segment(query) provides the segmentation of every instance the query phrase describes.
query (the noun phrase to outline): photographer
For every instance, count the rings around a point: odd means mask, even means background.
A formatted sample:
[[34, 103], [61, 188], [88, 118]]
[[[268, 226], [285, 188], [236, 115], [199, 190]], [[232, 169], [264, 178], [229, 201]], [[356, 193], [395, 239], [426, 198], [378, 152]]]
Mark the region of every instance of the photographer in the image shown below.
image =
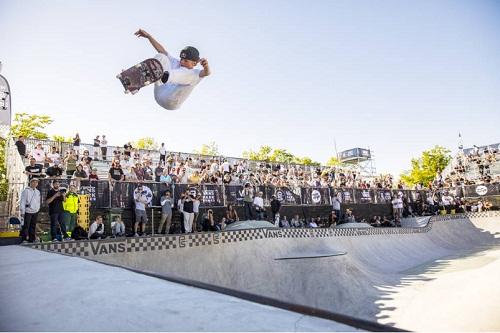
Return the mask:
[[194, 204], [194, 196], [190, 194], [184, 197], [184, 200], [182, 205], [183, 209], [184, 217], [184, 225], [185, 233], [191, 233], [192, 231], [194, 216], [193, 208]]
[[253, 189], [250, 184], [249, 182], [245, 182], [244, 188], [241, 194], [243, 197], [243, 199], [245, 207], [245, 220], [249, 220], [254, 218], [252, 209], [253, 199]]
[[66, 232], [66, 228], [64, 222], [64, 212], [63, 203], [65, 199], [66, 193], [66, 188], [60, 188], [60, 184], [58, 180], [54, 180], [52, 183], [52, 188], [48, 191], [46, 199], [49, 207], [50, 225], [52, 241], [67, 240], [72, 240], [68, 236]]
[[101, 215], [97, 215], [95, 220], [91, 225], [89, 229], [88, 235], [89, 239], [102, 239], [106, 238], [104, 234], [104, 226], [103, 219]]
[[36, 239], [36, 226], [38, 214], [40, 208], [41, 196], [40, 191], [36, 188], [39, 182], [37, 178], [32, 178], [29, 186], [23, 190], [21, 194], [20, 205], [20, 209], [21, 217], [24, 223], [23, 223], [21, 231], [21, 235], [22, 241], [34, 242]]
[[202, 223], [203, 231], [217, 231], [217, 229], [215, 225], [213, 213], [212, 209], [210, 209], [206, 212], [208, 213], [203, 214], [203, 221]]
[[138, 231], [143, 235], [145, 231], [145, 225], [148, 221], [146, 210], [146, 206], [148, 201], [146, 195], [146, 190], [145, 192], [142, 184], [136, 188], [134, 192], [135, 212], [134, 234], [134, 238], [135, 237], [139, 236]]
[[172, 207], [174, 206], [174, 202], [172, 198], [171, 197], [171, 192], [167, 190], [161, 198], [160, 200], [161, 206], [161, 218], [158, 229], [158, 234], [162, 234], [163, 228], [163, 226], [166, 220], [165, 234], [168, 234], [171, 226], [172, 218]]

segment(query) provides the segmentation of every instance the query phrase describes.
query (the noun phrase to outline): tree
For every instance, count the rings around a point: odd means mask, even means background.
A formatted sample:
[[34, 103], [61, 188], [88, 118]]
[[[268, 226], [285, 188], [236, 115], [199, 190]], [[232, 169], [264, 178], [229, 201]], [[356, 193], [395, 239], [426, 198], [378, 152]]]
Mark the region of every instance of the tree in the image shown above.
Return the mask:
[[341, 164], [340, 160], [337, 157], [333, 156], [329, 158], [326, 164], [328, 166], [336, 166]]
[[260, 147], [258, 151], [249, 150], [242, 153], [242, 157], [252, 160], [261, 161], [289, 164], [301, 164], [306, 165], [319, 166], [321, 163], [314, 161], [308, 157], [302, 157], [296, 156], [292, 153], [287, 151], [286, 149], [276, 148], [273, 149], [272, 147], [265, 145]]
[[71, 136], [69, 137], [65, 137], [62, 135], [53, 135], [52, 138], [54, 141], [59, 142], [73, 142], [73, 138]]
[[218, 145], [213, 141], [212, 141], [207, 144], [202, 144], [202, 145], [199, 150], [195, 149], [194, 151], [193, 149], [193, 153], [203, 155], [212, 156], [216, 156], [220, 155]]
[[242, 152], [242, 157], [250, 160], [263, 161], [269, 161], [270, 159], [270, 153], [272, 152], [272, 148], [269, 146], [265, 145], [260, 147], [259, 151], [256, 152], [252, 150]]
[[301, 157], [296, 157], [293, 163], [300, 164], [308, 166], [320, 166], [322, 165], [318, 162], [314, 161], [310, 158], [309, 157], [305, 157], [299, 158]]
[[13, 123], [11, 127], [11, 136], [17, 137], [21, 135], [25, 137], [33, 138], [38, 139], [48, 139], [48, 135], [43, 131], [46, 127], [46, 126], [50, 125], [53, 121], [50, 116], [44, 115], [31, 114], [23, 113], [16, 113]]
[[159, 146], [157, 142], [151, 137], [143, 137], [145, 138], [140, 138], [136, 141], [132, 143], [133, 147], [140, 149], [153, 150], [157, 150]]
[[441, 172], [448, 164], [451, 159], [450, 150], [447, 149], [441, 146], [435, 146], [435, 147], [422, 153], [421, 157], [412, 159], [411, 161], [412, 169], [403, 173], [400, 177], [403, 182], [410, 186], [412, 186], [418, 183], [422, 183], [426, 185], [434, 179], [437, 172]]

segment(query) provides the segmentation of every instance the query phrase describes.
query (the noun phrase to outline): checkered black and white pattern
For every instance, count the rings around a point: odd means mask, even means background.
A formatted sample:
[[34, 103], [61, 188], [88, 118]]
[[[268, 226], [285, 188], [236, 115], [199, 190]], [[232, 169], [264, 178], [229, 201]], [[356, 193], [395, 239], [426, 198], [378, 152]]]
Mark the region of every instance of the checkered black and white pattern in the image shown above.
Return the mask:
[[127, 247], [127, 252], [138, 252], [166, 250], [173, 249], [177, 247], [177, 237], [173, 236], [161, 237], [157, 237], [154, 236], [150, 237], [142, 237], [130, 238], [126, 240]]
[[[185, 235], [159, 236], [128, 238], [125, 240], [116, 240], [75, 241], [52, 243], [44, 243], [25, 245], [36, 249], [76, 256], [91, 256], [93, 245], [96, 249], [98, 244], [103, 245], [113, 243], [125, 243], [127, 253], [136, 252], [142, 252], [159, 251], [189, 247], [189, 248], [203, 246], [216, 246], [224, 242], [224, 244], [263, 239], [267, 237], [263, 229], [249, 229], [245, 230], [228, 231], [220, 233], [202, 233]], [[500, 211], [491, 211], [489, 212], [472, 213], [449, 215], [440, 215], [431, 217], [428, 224], [424, 227], [402, 228], [366, 228], [362, 229], [356, 228], [314, 229], [297, 229], [293, 228], [279, 229], [281, 235], [280, 238], [313, 238], [336, 237], [348, 237], [374, 235], [386, 235], [428, 233], [432, 228], [433, 223], [438, 223], [460, 219], [473, 218], [500, 217]], [[108, 254], [104, 252], [96, 255]]]

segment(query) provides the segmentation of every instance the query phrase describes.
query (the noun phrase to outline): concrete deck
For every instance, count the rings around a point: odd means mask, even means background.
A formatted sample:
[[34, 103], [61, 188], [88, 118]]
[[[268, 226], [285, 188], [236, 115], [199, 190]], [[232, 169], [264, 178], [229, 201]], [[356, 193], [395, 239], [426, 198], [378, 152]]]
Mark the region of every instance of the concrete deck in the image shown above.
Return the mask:
[[0, 247], [0, 331], [7, 331], [353, 331], [353, 328], [327, 320], [306, 316], [296, 313], [258, 304], [213, 292], [177, 284], [125, 270], [78, 258], [43, 252], [19, 246]]

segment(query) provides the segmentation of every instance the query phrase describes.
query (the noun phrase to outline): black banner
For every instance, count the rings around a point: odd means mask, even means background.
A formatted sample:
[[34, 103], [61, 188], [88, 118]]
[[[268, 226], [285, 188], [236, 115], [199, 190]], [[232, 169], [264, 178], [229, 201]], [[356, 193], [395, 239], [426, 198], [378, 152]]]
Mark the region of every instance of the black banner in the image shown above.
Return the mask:
[[270, 199], [272, 195], [276, 195], [276, 199], [280, 201], [282, 205], [302, 205], [301, 192], [301, 188], [294, 188], [294, 189], [287, 187], [277, 187], [269, 186], [265, 188], [265, 197]]
[[500, 191], [499, 184], [483, 184], [481, 185], [474, 185], [464, 186], [463, 189], [463, 196], [466, 197], [478, 197], [496, 195], [500, 195]]
[[330, 196], [330, 188], [326, 187], [316, 187], [312, 188], [302, 188], [302, 205], [331, 205]]
[[218, 185], [214, 185], [208, 184], [204, 185], [184, 184], [173, 184], [174, 190], [174, 197], [176, 201], [180, 199], [182, 193], [189, 192], [189, 194], [196, 196], [199, 195], [201, 196], [200, 203], [200, 207], [217, 207], [224, 206], [224, 200], [223, 195], [222, 186]]
[[375, 201], [375, 194], [373, 190], [369, 189], [356, 189], [355, 191], [354, 189], [355, 201], [357, 203], [374, 203]]

